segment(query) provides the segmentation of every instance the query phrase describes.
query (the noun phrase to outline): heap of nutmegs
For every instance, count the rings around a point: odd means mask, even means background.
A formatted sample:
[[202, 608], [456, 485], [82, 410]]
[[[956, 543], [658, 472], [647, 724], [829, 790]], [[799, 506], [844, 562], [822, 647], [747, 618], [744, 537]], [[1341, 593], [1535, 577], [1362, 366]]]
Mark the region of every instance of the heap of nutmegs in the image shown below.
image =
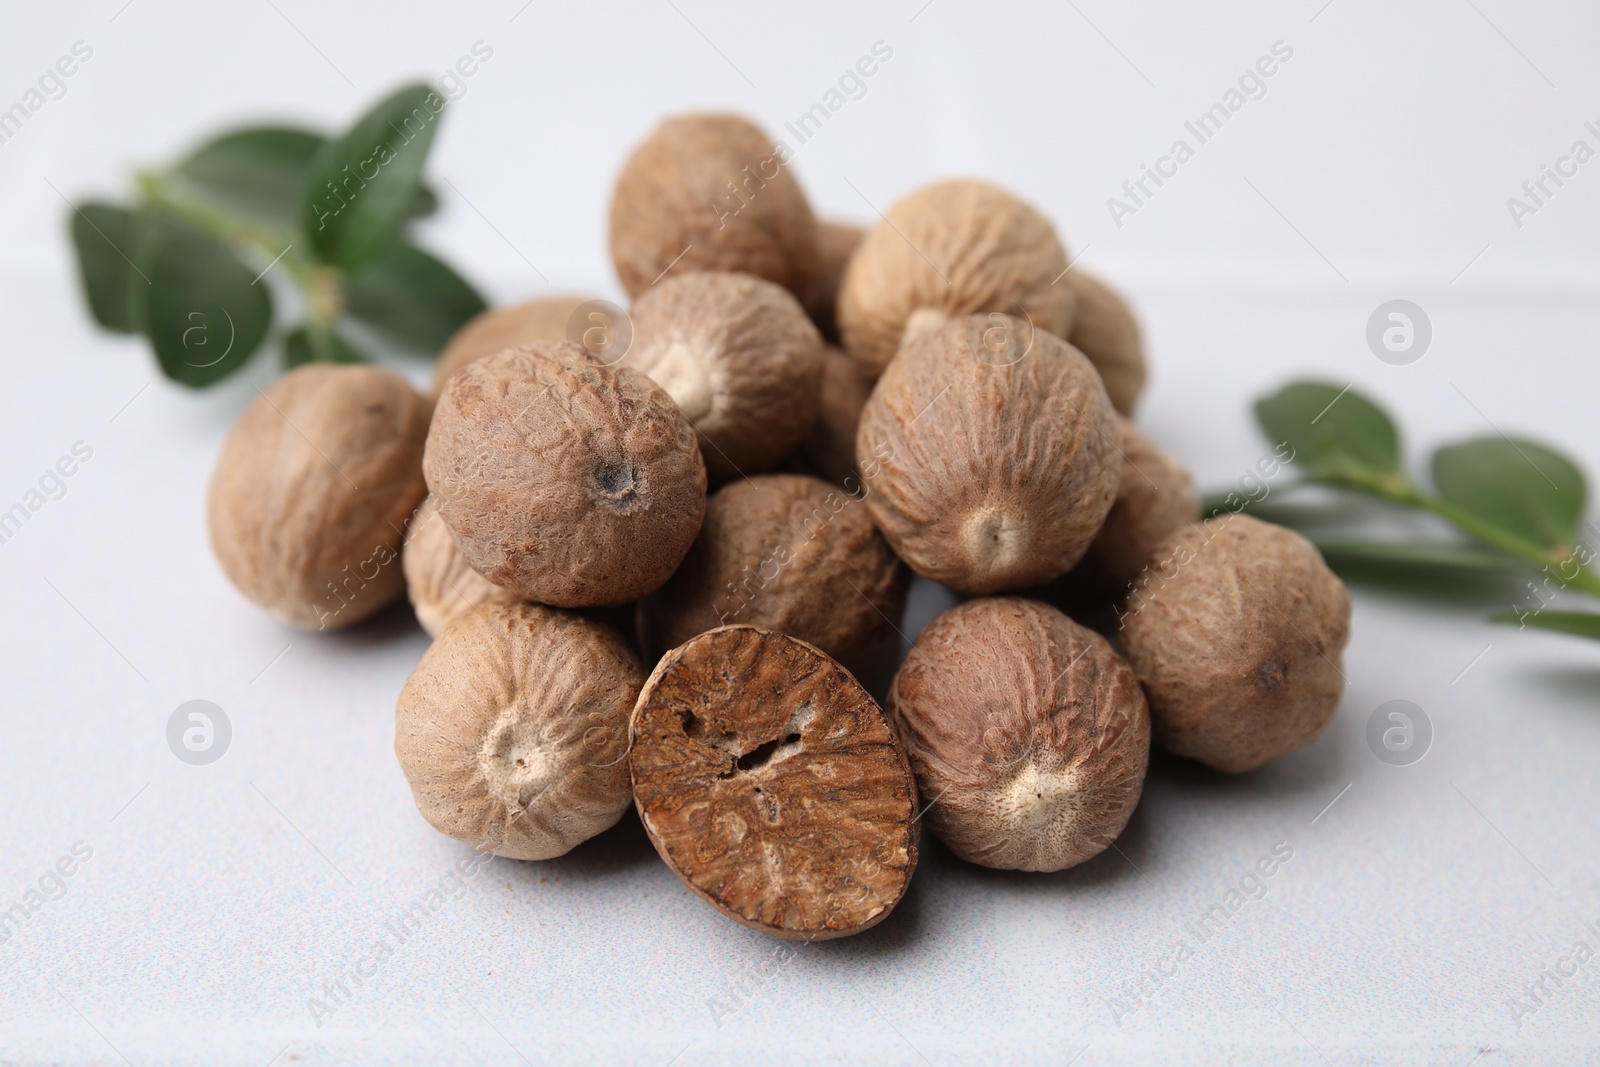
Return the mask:
[[[782, 147], [736, 116], [692, 116], [665, 121], [626, 163], [612, 202], [611, 251], [632, 310], [571, 296], [487, 312], [464, 328], [442, 356], [432, 402], [380, 368], [313, 365], [286, 375], [243, 415], [224, 448], [209, 502], [213, 546], [239, 589], [292, 625], [321, 629], [350, 625], [407, 591], [423, 626], [436, 637], [398, 698], [395, 749], [423, 816], [442, 832], [502, 857], [549, 859], [613, 825], [632, 801], [662, 858], [698, 894], [739, 922], [784, 937], [814, 939], [855, 933], [883, 919], [904, 893], [917, 860], [920, 819], [959, 857], [992, 867], [1055, 871], [1094, 857], [1121, 832], [1140, 796], [1152, 741], [1224, 772], [1247, 772], [1315, 738], [1339, 703], [1350, 601], [1315, 549], [1299, 535], [1239, 514], [1201, 521], [1190, 474], [1129, 422], [1146, 375], [1138, 327], [1121, 298], [1070, 262], [1048, 219], [1006, 191], [978, 180], [943, 181], [908, 194], [869, 232], [814, 220]], [[933, 620], [895, 671], [910, 570], [971, 598]]]

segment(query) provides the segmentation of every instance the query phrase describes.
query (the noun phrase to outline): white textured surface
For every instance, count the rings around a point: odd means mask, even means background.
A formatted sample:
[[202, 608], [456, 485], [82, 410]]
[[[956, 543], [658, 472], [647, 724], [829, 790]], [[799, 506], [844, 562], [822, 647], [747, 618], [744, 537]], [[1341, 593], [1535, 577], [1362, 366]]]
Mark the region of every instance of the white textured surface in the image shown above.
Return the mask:
[[[1519, 232], [1503, 200], [1578, 135], [1595, 94], [1595, 14], [1574, 4], [1364, 4], [1122, 5], [1086, 2], [1058, 12], [948, 0], [752, 17], [743, 8], [677, 4], [760, 88], [753, 90], [665, 3], [571, 14], [541, 0], [468, 6], [445, 20], [409, 4], [382, 18], [274, 0], [358, 87], [350, 88], [273, 8], [117, 2], [15, 16], [0, 44], [3, 106], [76, 38], [93, 42], [96, 58], [0, 152], [0, 319], [9, 327], [0, 404], [0, 507], [9, 506], [80, 439], [94, 455], [1, 551], [0, 910], [81, 840], [94, 856], [0, 948], [0, 1063], [285, 1063], [1069, 1063], [1236, 1062], [1589, 1063], [1600, 1040], [1600, 961], [1590, 960], [1518, 1027], [1506, 1003], [1600, 923], [1600, 652], [1588, 642], [1487, 627], [1485, 599], [1416, 600], [1358, 588], [1345, 703], [1322, 740], [1256, 775], [1227, 780], [1160, 757], [1119, 850], [1054, 877], [995, 873], [957, 863], [931, 842], [906, 903], [868, 935], [773, 956], [775, 943], [720, 919], [665, 870], [633, 820], [558, 862], [490, 864], [403, 945], [384, 930], [468, 853], [421, 822], [391, 753], [393, 699], [426, 640], [402, 609], [342, 636], [288, 633], [235, 595], [211, 561], [203, 529], [203, 492], [220, 438], [270, 364], [199, 398], [160, 380], [140, 343], [97, 334], [84, 317], [65, 250], [62, 193], [118, 193], [126, 166], [168, 157], [208, 124], [273, 110], [337, 123], [406, 74], [440, 70], [480, 37], [497, 49], [446, 125], [432, 172], [447, 204], [428, 239], [501, 298], [547, 289], [497, 228], [559, 288], [615, 293], [602, 248], [606, 188], [622, 152], [664, 109], [737, 106], [780, 128], [876, 39], [892, 41], [896, 59], [800, 153], [799, 172], [823, 208], [863, 219], [898, 193], [940, 173], [987, 173], [1034, 197], [1140, 305], [1156, 368], [1140, 421], [1213, 488], [1231, 485], [1264, 450], [1247, 419], [1248, 399], [1306, 371], [1359, 384], [1402, 414], [1413, 451], [1498, 426], [1552, 439], [1600, 470], [1597, 266], [1600, 172], [1588, 167]], [[1296, 59], [1123, 230], [1112, 228], [1102, 201], [1279, 37], [1294, 42]], [[1278, 841], [1295, 854], [1253, 900], [1119, 1019], [1111, 1005]], [[1392, 697], [1425, 707], [1438, 732], [1431, 754], [1411, 768], [1381, 765], [1362, 740], [1367, 714]], [[1429, 310], [1434, 349], [1410, 368], [1378, 363], [1361, 339], [1371, 309], [1401, 295]], [[235, 726], [231, 751], [210, 768], [180, 764], [163, 738], [171, 709], [194, 697], [220, 703]], [[319, 1028], [307, 1004], [387, 935], [395, 953]], [[449, 192], [448, 177], [496, 227]]]

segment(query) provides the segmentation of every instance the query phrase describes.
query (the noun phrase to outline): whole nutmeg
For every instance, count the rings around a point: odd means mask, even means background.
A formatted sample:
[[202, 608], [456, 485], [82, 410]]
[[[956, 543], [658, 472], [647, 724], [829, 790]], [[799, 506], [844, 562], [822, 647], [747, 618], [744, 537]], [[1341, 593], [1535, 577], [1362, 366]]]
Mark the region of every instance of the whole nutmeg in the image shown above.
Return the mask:
[[1122, 297], [1095, 276], [1076, 268], [1068, 273], [1062, 284], [1070, 285], [1077, 298], [1076, 314], [1067, 340], [1084, 353], [1100, 374], [1114, 407], [1125, 416], [1132, 416], [1146, 378], [1146, 365], [1138, 322]]
[[1340, 658], [1349, 636], [1351, 607], [1347, 591], [1310, 542], [1293, 531], [1243, 515], [1233, 514], [1189, 525], [1160, 543], [1127, 603], [1123, 621], [1123, 645], [1149, 699], [1155, 737], [1167, 750], [1231, 774], [1252, 770], [1313, 740], [1336, 712], [1344, 682]]
[[460, 551], [448, 527], [440, 517], [431, 496], [424, 500], [411, 520], [402, 556], [402, 565], [408, 596], [421, 626], [430, 636], [437, 637], [447, 623], [481, 603], [515, 603], [518, 598], [511, 592], [493, 584], [472, 569]]
[[672, 580], [640, 603], [640, 636], [649, 656], [682, 644], [697, 634], [727, 624], [745, 623], [807, 641], [861, 676], [874, 666], [874, 654], [897, 633], [895, 625], [904, 613], [907, 576], [860, 501], [816, 478], [800, 475], [763, 475], [732, 483], [711, 496], [699, 537]]
[[433, 390], [436, 397], [450, 376], [474, 360], [509, 348], [542, 340], [573, 340], [569, 335], [570, 322], [575, 311], [593, 298], [578, 296], [557, 296], [536, 299], [509, 306], [485, 310], [464, 324], [450, 340], [440, 355], [436, 365]]
[[920, 308], [934, 308], [954, 317], [995, 310], [1026, 319], [1033, 327], [1065, 338], [1072, 326], [1076, 295], [1068, 284], [1054, 284], [1068, 268], [1067, 254], [1047, 218], [998, 186], [975, 180], [950, 180], [921, 187], [895, 204], [883, 221], [869, 232], [850, 258], [839, 291], [837, 317], [844, 348], [869, 376], [876, 378], [899, 349], [906, 321]]
[[422, 816], [439, 831], [481, 850], [512, 859], [535, 860], [559, 856], [618, 822], [632, 795], [627, 771], [628, 719], [645, 675], [641, 663], [620, 636], [607, 627], [567, 612], [522, 603], [479, 605], [447, 624], [404, 685], [397, 704], [395, 751]]
[[738, 271], [769, 280], [800, 296], [807, 292], [817, 265], [816, 222], [800, 185], [787, 167], [791, 154], [748, 120], [729, 114], [692, 114], [665, 119], [632, 153], [618, 176], [610, 211], [610, 250], [619, 278], [630, 296], [637, 297], [669, 271]]
[[1173, 456], [1158, 447], [1129, 421], [1118, 416], [1121, 471], [1117, 499], [1080, 563], [1041, 593], [1045, 599], [1070, 612], [1077, 608], [1088, 609], [1110, 602], [1126, 593], [1159, 545], [1172, 534], [1200, 518], [1200, 506], [1190, 471]]
[[1024, 322], [994, 313], [951, 321], [912, 336], [877, 385], [862, 413], [857, 444], [869, 510], [894, 549], [917, 573], [970, 596], [1020, 588], [1051, 580], [1079, 562], [1116, 498], [1120, 468], [1113, 411], [1092, 365], [1071, 346], [1042, 330], [1029, 330]]
[[649, 836], [662, 858], [698, 895], [743, 925], [787, 939], [822, 940], [856, 933], [880, 922], [903, 896], [917, 860], [916, 789], [902, 746], [887, 715], [845, 669], [805, 642], [749, 626], [729, 626], [702, 634], [664, 656], [641, 691], [631, 724], [631, 767], [636, 804]]
[[705, 508], [705, 472], [693, 430], [670, 397], [644, 375], [625, 367], [605, 367], [572, 342], [542, 341], [476, 360], [448, 380], [428, 433], [423, 466], [436, 505], [471, 568], [521, 598], [566, 608], [627, 603], [658, 587], [670, 577], [697, 535]]
[[1148, 762], [1152, 726], [1145, 698], [1130, 666], [1104, 639], [1046, 604], [1010, 597], [971, 600], [941, 614], [922, 631], [892, 684], [889, 701], [907, 749], [932, 830], [958, 857], [990, 867], [1053, 872], [1078, 864], [1104, 850], [1122, 831], [1139, 799]]
[[824, 360], [822, 339], [794, 297], [779, 286], [745, 274], [695, 272], [668, 279], [641, 296], [631, 310], [633, 340], [621, 363], [646, 374], [671, 396], [698, 434], [708, 474], [715, 481], [765, 470], [793, 448], [817, 417]]
[[816, 272], [804, 298], [806, 310], [826, 340], [831, 344], [837, 344], [839, 339], [836, 311], [838, 293], [847, 262], [864, 237], [866, 232], [862, 227], [819, 220], [816, 239], [818, 256]]
[[223, 446], [209, 491], [208, 518], [212, 548], [229, 579], [244, 595], [287, 624], [306, 629], [340, 629], [371, 615], [401, 595], [405, 582], [397, 562], [407, 520], [424, 495], [421, 461], [430, 415], [427, 401], [394, 372], [370, 366], [309, 364], [284, 375], [257, 398], [236, 421]]
[[873, 383], [842, 350], [830, 345], [825, 349], [819, 408], [817, 418], [795, 449], [781, 465], [786, 470], [813, 474], [857, 494], [862, 490], [859, 471], [856, 464], [855, 447], [861, 412], [873, 388]]

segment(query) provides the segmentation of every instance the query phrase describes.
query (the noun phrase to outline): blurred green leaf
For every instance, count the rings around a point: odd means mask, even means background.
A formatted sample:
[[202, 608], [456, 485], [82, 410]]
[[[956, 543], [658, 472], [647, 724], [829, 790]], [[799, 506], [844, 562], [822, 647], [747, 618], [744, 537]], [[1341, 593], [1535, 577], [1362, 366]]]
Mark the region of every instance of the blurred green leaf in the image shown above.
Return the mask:
[[1544, 548], [1565, 548], [1572, 544], [1585, 509], [1586, 487], [1582, 472], [1569, 459], [1535, 442], [1497, 437], [1485, 437], [1437, 449], [1432, 460], [1432, 477], [1442, 500], [1480, 519]]
[[1514, 612], [1499, 613], [1490, 617], [1492, 622], [1510, 624], [1557, 632], [1600, 640], [1600, 613], [1565, 611], [1544, 611], [1525, 615]]
[[[191, 387], [202, 387], [227, 376], [244, 363], [260, 344], [271, 324], [272, 308], [266, 285], [253, 283], [255, 274], [235, 257], [222, 240], [166, 212], [154, 211], [141, 215], [138, 263], [149, 279], [142, 301], [132, 302], [132, 319], [150, 342], [165, 375]], [[139, 295], [136, 285], [129, 292]]]
[[174, 168], [191, 187], [222, 208], [285, 228], [294, 228], [299, 220], [314, 157], [328, 142], [315, 132], [285, 127], [252, 127], [224, 134], [203, 145]]
[[487, 307], [478, 293], [446, 264], [424, 251], [401, 241], [383, 246], [367, 264], [347, 277], [345, 286], [346, 310], [402, 345], [436, 355], [461, 325]]
[[1466, 571], [1481, 573], [1506, 573], [1526, 570], [1530, 564], [1505, 554], [1472, 546], [1421, 542], [1400, 542], [1336, 540], [1314, 542], [1332, 568], [1350, 564], [1413, 570], [1420, 569]]
[[132, 282], [145, 283], [130, 258], [137, 250], [135, 215], [125, 209], [104, 203], [91, 202], [76, 206], [71, 221], [71, 231], [84, 293], [93, 317], [102, 327], [119, 332], [132, 333], [137, 330], [129, 304]]
[[292, 330], [284, 339], [281, 360], [284, 369], [290, 369], [311, 362], [350, 363], [366, 362], [366, 357], [332, 330], [307, 324]]
[[420, 185], [406, 212], [408, 218], [419, 218], [429, 216], [435, 213], [439, 206], [439, 201], [436, 193], [428, 186]]
[[1351, 388], [1324, 383], [1303, 381], [1291, 383], [1276, 393], [1258, 400], [1254, 408], [1261, 428], [1274, 443], [1288, 443], [1294, 450], [1294, 461], [1321, 474], [1351, 467], [1380, 472], [1399, 471], [1400, 453], [1398, 433], [1392, 420], [1381, 408]]
[[357, 268], [393, 237], [418, 202], [420, 175], [446, 101], [425, 83], [402, 88], [371, 109], [346, 135], [324, 146], [313, 161], [301, 222], [320, 260], [349, 269]]

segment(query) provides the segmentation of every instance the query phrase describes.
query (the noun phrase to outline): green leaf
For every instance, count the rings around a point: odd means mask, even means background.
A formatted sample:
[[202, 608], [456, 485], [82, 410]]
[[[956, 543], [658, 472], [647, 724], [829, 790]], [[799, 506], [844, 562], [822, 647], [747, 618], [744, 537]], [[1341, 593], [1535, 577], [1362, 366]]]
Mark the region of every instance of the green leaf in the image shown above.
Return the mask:
[[424, 185], [418, 187], [417, 192], [407, 210], [407, 218], [419, 218], [429, 216], [435, 213], [439, 206], [439, 201], [436, 193], [430, 188]]
[[446, 101], [425, 83], [404, 87], [371, 110], [346, 135], [324, 146], [314, 159], [301, 222], [318, 256], [325, 262], [353, 270], [395, 235], [418, 201], [421, 172]]
[[1363, 565], [1388, 568], [1469, 571], [1483, 573], [1509, 573], [1527, 569], [1529, 564], [1509, 555], [1473, 546], [1422, 542], [1403, 542], [1327, 540], [1314, 542], [1329, 565], [1336, 568], [1345, 565]]
[[1506, 612], [1491, 616], [1491, 621], [1503, 624], [1517, 624], [1519, 628], [1530, 627], [1600, 640], [1600, 614], [1587, 612], [1561, 611], [1546, 611], [1534, 613], [1520, 614], [1516, 612]]
[[1399, 435], [1392, 420], [1381, 408], [1348, 386], [1302, 381], [1289, 384], [1276, 393], [1259, 400], [1254, 407], [1260, 427], [1275, 444], [1287, 443], [1294, 451], [1294, 460], [1320, 474], [1356, 468], [1363, 471], [1394, 472], [1400, 469]]
[[327, 143], [325, 138], [311, 131], [285, 127], [254, 127], [227, 133], [203, 145], [175, 167], [175, 171], [196, 191], [222, 208], [292, 230], [299, 219], [315, 156]]
[[137, 249], [135, 216], [127, 210], [108, 204], [91, 202], [76, 206], [71, 221], [71, 231], [84, 293], [94, 319], [104, 328], [125, 333], [137, 332], [129, 304], [131, 285], [135, 282], [144, 283], [131, 259]]
[[366, 357], [333, 331], [325, 328], [307, 324], [293, 330], [283, 340], [282, 363], [286, 370], [311, 362], [352, 363], [366, 362]]
[[1568, 458], [1531, 441], [1487, 436], [1438, 449], [1432, 459], [1433, 480], [1440, 496], [1448, 503], [1488, 523], [1516, 535], [1542, 548], [1566, 548], [1572, 544], [1585, 509], [1586, 487], [1582, 472]]
[[435, 355], [461, 325], [487, 307], [477, 292], [448, 266], [423, 250], [399, 241], [383, 246], [365, 266], [347, 277], [345, 285], [346, 310], [401, 344]]
[[[238, 260], [221, 240], [168, 213], [153, 210], [140, 218], [141, 242], [136, 258], [149, 280], [142, 299], [133, 302], [133, 320], [149, 340], [165, 375], [193, 388], [208, 385], [237, 370], [259, 346], [271, 323], [272, 310], [267, 286], [253, 283], [255, 274]], [[139, 296], [137, 285], [129, 291]]]

